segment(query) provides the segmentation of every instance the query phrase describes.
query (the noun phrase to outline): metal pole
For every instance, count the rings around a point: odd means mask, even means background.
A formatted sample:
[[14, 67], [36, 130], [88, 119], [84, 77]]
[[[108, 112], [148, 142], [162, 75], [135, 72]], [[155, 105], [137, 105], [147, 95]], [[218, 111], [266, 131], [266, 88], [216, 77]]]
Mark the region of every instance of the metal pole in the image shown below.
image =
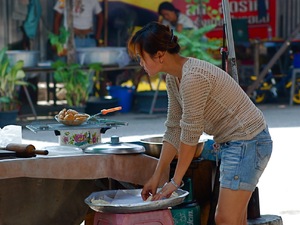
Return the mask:
[[260, 46], [260, 42], [257, 38], [254, 42], [254, 74], [257, 75], [258, 75], [260, 70], [259, 67], [260, 69], [260, 64], [259, 60], [260, 50], [259, 51]]
[[228, 52], [228, 58], [229, 64], [231, 67], [231, 74], [234, 80], [236, 80], [236, 82], [239, 82], [238, 77], [237, 67], [236, 60], [234, 42], [233, 37], [231, 20], [229, 4], [228, 0], [222, 0], [222, 5], [225, 28]]

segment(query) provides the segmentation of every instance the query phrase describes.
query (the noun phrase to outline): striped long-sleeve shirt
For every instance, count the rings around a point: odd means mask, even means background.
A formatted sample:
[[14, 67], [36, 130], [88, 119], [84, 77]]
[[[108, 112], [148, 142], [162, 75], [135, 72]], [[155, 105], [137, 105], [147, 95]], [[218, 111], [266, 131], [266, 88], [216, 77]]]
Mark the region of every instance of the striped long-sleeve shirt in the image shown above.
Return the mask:
[[212, 135], [217, 143], [227, 142], [233, 140], [250, 140], [267, 127], [266, 122], [262, 113], [253, 103], [236, 81], [228, 74], [221, 69], [207, 62], [193, 58], [189, 58], [182, 68], [182, 77], [179, 83], [177, 77], [168, 74], [166, 78], [169, 105], [168, 106], [168, 115], [165, 124], [167, 129], [164, 135], [164, 139], [172, 144], [178, 149], [181, 140], [184, 144], [192, 145], [196, 145], [204, 131], [207, 134]]

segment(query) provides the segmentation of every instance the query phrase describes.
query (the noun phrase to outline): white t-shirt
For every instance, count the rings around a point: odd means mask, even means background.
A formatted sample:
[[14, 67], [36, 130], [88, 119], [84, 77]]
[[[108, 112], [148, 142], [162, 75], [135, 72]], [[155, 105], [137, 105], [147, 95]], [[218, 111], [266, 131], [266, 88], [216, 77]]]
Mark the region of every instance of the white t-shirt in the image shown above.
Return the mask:
[[[102, 10], [102, 9], [98, 1], [99, 0], [73, 0], [73, 24], [74, 28], [79, 29], [88, 29], [93, 27], [93, 17], [95, 14], [99, 14]], [[58, 13], [63, 14], [65, 10], [64, 11], [64, 7], [65, 3], [62, 4], [61, 1], [57, 1], [54, 7], [54, 8]]]
[[[193, 22], [189, 17], [182, 13], [179, 13], [178, 18], [177, 24], [181, 24], [183, 25], [183, 29], [197, 29], [197, 28]], [[164, 19], [163, 18], [162, 24], [167, 25], [172, 29], [174, 29], [175, 31], [175, 27], [168, 21]]]

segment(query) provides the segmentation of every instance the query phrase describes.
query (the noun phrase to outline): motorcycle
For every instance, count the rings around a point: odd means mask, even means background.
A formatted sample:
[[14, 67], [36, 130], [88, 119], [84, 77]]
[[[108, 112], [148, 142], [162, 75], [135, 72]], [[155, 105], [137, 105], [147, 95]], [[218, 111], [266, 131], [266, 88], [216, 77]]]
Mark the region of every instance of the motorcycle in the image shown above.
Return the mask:
[[[259, 87], [255, 90], [254, 91], [251, 97], [251, 98], [253, 102], [258, 104], [260, 103], [264, 103], [271, 99], [276, 100], [279, 96], [280, 95], [289, 96], [290, 94], [290, 89], [292, 85], [292, 70], [289, 72], [287, 76], [282, 78], [279, 82], [277, 82], [272, 72], [272, 70], [269, 70], [263, 81], [261, 83]], [[296, 104], [300, 104], [300, 78], [296, 78], [295, 82], [293, 98], [293, 103]], [[250, 76], [251, 82], [256, 81], [257, 77], [253, 75], [254, 76]]]
[[[263, 81], [261, 83], [258, 88], [254, 90], [252, 95], [251, 98], [254, 103], [263, 103], [267, 101], [265, 100], [272, 98], [272, 99], [276, 99], [278, 96], [277, 87], [275, 78], [271, 70], [269, 70]], [[253, 75], [254, 76], [250, 76], [251, 81], [254, 82], [256, 79], [257, 81], [257, 76]]]

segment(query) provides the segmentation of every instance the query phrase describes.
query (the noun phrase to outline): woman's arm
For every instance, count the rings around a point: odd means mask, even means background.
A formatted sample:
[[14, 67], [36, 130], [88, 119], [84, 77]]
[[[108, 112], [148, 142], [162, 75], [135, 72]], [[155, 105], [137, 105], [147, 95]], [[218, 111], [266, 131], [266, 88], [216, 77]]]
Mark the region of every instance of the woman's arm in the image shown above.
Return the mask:
[[97, 45], [98, 46], [102, 45], [104, 43], [100, 43], [102, 42], [101, 36], [103, 27], [103, 21], [104, 21], [103, 17], [103, 13], [101, 11], [100, 13], [96, 15], [97, 20], [95, 37]]
[[183, 24], [179, 24], [179, 22], [176, 26], [176, 31], [178, 32], [182, 32], [183, 28]]
[[[166, 197], [166, 198], [170, 197], [173, 192], [177, 190], [180, 186], [183, 178], [194, 156], [196, 150], [196, 146], [190, 146], [183, 143], [181, 143], [179, 153], [177, 165], [175, 171], [174, 177], [173, 177], [171, 182], [169, 182], [165, 185], [163, 187], [159, 193], [154, 193], [153, 191], [153, 196], [152, 200], [158, 200]], [[168, 159], [170, 160], [167, 155], [162, 155], [157, 170], [161, 174], [163, 170], [160, 169], [167, 165]], [[171, 163], [172, 159], [168, 162]]]
[[177, 152], [176, 148], [174, 146], [167, 142], [163, 142], [160, 158], [154, 173], [150, 180], [144, 185], [141, 195], [143, 199], [143, 200], [147, 200], [148, 197], [152, 195], [153, 197], [156, 193], [157, 189], [162, 174], [169, 166], [171, 162], [174, 158]]
[[178, 186], [180, 186], [182, 180], [191, 162], [192, 161], [196, 151], [197, 145], [196, 146], [192, 146], [185, 144], [181, 142], [178, 156], [178, 160], [173, 178], [173, 179]]

